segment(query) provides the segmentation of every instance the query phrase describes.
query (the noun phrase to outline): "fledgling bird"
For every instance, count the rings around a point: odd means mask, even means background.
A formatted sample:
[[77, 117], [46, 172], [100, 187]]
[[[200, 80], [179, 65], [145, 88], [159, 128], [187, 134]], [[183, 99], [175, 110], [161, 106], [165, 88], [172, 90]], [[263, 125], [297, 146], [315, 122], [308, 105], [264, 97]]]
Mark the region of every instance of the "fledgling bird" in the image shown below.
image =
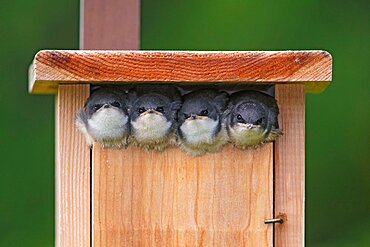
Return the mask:
[[227, 129], [230, 140], [235, 146], [242, 149], [251, 148], [256, 148], [267, 142], [275, 141], [283, 133], [279, 128], [278, 119], [279, 109], [276, 101], [273, 97], [258, 91], [246, 91], [248, 90], [235, 93], [231, 95], [228, 109], [225, 114], [226, 114]]
[[102, 86], [95, 89], [87, 100], [82, 110], [77, 113], [76, 118], [76, 126], [84, 136], [88, 145], [92, 146], [93, 142], [95, 141], [105, 148], [121, 148], [126, 146], [127, 142], [127, 138], [129, 133], [127, 101], [127, 95], [121, 87], [113, 86]]
[[177, 88], [171, 85], [139, 85], [129, 91], [129, 95], [132, 106], [130, 112], [130, 117], [131, 135], [129, 139], [129, 142], [146, 150], [153, 150], [162, 151], [167, 147], [172, 146], [176, 144], [176, 114], [181, 105], [181, 95]]
[[201, 155], [207, 152], [215, 152], [221, 149], [222, 146], [227, 143], [228, 138], [222, 116], [223, 112], [227, 106], [228, 98], [228, 94], [225, 92], [218, 92], [217, 90], [209, 89], [203, 89], [186, 94], [183, 98], [183, 104], [178, 114], [179, 128], [178, 126], [179, 144], [181, 149], [193, 156]]

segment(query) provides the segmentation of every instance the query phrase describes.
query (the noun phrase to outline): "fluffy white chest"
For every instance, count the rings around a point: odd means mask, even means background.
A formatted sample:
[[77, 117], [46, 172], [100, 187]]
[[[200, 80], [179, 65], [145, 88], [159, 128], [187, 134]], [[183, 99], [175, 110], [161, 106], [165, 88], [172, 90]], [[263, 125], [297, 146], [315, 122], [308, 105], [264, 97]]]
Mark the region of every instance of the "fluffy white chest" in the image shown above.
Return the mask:
[[128, 116], [118, 110], [110, 108], [105, 108], [95, 113], [88, 121], [88, 129], [90, 134], [97, 140], [114, 139], [122, 138], [127, 133], [127, 128]]
[[218, 126], [218, 121], [215, 121], [211, 119], [196, 119], [194, 120], [190, 120], [186, 121], [181, 125], [180, 129], [186, 142], [196, 145], [197, 144], [206, 143], [210, 143], [212, 142], [214, 138], [214, 134]]
[[137, 117], [136, 121], [132, 122], [133, 134], [138, 141], [153, 141], [164, 138], [169, 132], [172, 124], [163, 116], [152, 113]]
[[235, 144], [239, 145], [248, 146], [252, 146], [256, 145], [260, 143], [265, 139], [264, 135], [264, 131], [260, 128], [256, 128], [250, 129], [246, 127], [237, 125], [232, 128], [230, 128], [230, 137], [234, 142]]

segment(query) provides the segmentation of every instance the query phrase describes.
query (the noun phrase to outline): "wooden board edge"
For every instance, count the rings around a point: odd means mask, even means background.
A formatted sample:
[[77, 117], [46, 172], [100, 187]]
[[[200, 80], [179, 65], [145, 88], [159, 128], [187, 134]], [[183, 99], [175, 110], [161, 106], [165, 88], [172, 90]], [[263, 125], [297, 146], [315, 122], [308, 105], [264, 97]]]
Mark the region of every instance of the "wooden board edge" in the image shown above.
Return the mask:
[[304, 225], [305, 193], [305, 97], [303, 85], [277, 85], [275, 88], [275, 96], [278, 101], [280, 110], [280, 126], [285, 134], [275, 142], [274, 151], [274, 174], [275, 186], [274, 190], [275, 212], [275, 217], [281, 216], [285, 222], [281, 224], [275, 224], [274, 231], [274, 247], [304, 247]]
[[90, 193], [91, 182], [90, 179], [90, 149], [86, 144], [84, 139], [75, 126], [75, 115], [78, 110], [83, 107], [84, 103], [90, 92], [89, 86], [71, 85], [61, 85], [56, 98], [55, 132], [56, 136], [55, 155], [55, 246], [60, 247], [78, 246], [81, 247], [90, 247], [91, 239]]
[[331, 83], [331, 81], [322, 81], [318, 82], [305, 82], [304, 85], [304, 89], [305, 93], [314, 93], [316, 94], [321, 93], [326, 90], [326, 89]]
[[[35, 93], [35, 90], [34, 90], [36, 86], [35, 85], [36, 83], [35, 79], [36, 75], [35, 70], [35, 62], [32, 62], [29, 67], [28, 70], [28, 90], [30, 94]], [[55, 92], [46, 92], [46, 94], [53, 94], [57, 92]], [[38, 90], [41, 91], [43, 90]], [[36, 91], [37, 93], [37, 90]]]
[[[131, 84], [134, 82], [99, 82], [85, 81], [87, 82], [80, 81], [76, 82], [76, 81], [65, 82], [61, 83], [58, 81], [34, 80], [30, 80], [29, 87], [29, 93], [34, 94], [46, 95], [47, 94], [57, 94], [59, 85], [76, 85], [81, 84], [85, 85], [96, 84]], [[305, 89], [305, 93], [312, 93], [317, 94], [321, 93], [326, 90], [326, 88], [330, 85], [330, 81], [323, 81], [321, 82], [308, 82], [304, 83], [294, 82], [276, 82], [270, 84], [279, 85], [283, 85], [287, 84], [292, 85], [297, 85], [304, 84]], [[265, 85], [265, 82], [241, 82], [243, 83], [237, 82], [239, 83], [234, 83], [240, 86], [241, 84], [250, 85]], [[220, 83], [225, 83], [223, 82], [189, 82], [189, 84], [198, 84], [196, 85], [207, 84], [212, 85]], [[171, 82], [177, 84], [180, 82]], [[145, 83], [144, 81], [139, 83]], [[151, 81], [146, 83], [152, 83]], [[168, 83], [167, 81], [162, 83]]]

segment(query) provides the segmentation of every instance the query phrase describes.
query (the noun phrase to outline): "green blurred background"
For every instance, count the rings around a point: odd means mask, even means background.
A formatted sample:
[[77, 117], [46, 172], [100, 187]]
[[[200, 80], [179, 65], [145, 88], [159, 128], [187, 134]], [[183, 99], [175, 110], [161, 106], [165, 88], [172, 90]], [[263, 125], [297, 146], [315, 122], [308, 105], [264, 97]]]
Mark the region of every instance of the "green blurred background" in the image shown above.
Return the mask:
[[[185, 1], [163, 0], [142, 0], [142, 49], [241, 50], [323, 49], [329, 51], [334, 59], [333, 83], [323, 94], [307, 95], [306, 136], [306, 246], [330, 246], [370, 246], [370, 157], [369, 153], [370, 135], [370, 99], [370, 1], [328, 1], [310, 0], [303, 1], [285, 0], [278, 1], [268, 0], [263, 1], [241, 0], [189, 0]], [[27, 246], [54, 246], [54, 96], [29, 95], [27, 91], [27, 69], [35, 53], [41, 49], [78, 49], [79, 17], [79, 0], [54, 1], [46, 0], [28, 0], [1, 1], [0, 10], [0, 117], [0, 247]]]

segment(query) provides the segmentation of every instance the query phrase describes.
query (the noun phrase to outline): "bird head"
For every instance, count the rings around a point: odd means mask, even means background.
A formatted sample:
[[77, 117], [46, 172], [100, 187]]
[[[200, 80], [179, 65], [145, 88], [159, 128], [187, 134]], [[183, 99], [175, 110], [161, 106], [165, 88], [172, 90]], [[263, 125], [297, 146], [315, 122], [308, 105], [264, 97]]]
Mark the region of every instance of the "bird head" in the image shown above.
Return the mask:
[[169, 98], [163, 95], [155, 93], [149, 93], [143, 95], [136, 99], [132, 106], [131, 113], [131, 120], [134, 121], [138, 118], [145, 115], [152, 114], [165, 117], [169, 121], [173, 121], [173, 112], [176, 111], [175, 107], [173, 106], [177, 104], [175, 102], [171, 102]]
[[179, 121], [182, 123], [186, 121], [201, 120], [205, 120], [210, 119], [215, 121], [219, 119], [219, 114], [216, 107], [210, 102], [206, 100], [202, 99], [196, 99], [192, 100], [189, 100], [184, 102], [179, 112], [178, 117]]
[[116, 110], [126, 115], [127, 115], [126, 96], [124, 92], [121, 89], [113, 87], [100, 87], [91, 93], [91, 94], [85, 105], [86, 112], [89, 118], [96, 113], [100, 112], [105, 109], [111, 109]]
[[266, 109], [260, 104], [256, 102], [243, 102], [235, 107], [231, 114], [231, 126], [234, 127], [244, 128], [250, 130], [264, 130], [267, 128], [268, 120], [268, 113]]

